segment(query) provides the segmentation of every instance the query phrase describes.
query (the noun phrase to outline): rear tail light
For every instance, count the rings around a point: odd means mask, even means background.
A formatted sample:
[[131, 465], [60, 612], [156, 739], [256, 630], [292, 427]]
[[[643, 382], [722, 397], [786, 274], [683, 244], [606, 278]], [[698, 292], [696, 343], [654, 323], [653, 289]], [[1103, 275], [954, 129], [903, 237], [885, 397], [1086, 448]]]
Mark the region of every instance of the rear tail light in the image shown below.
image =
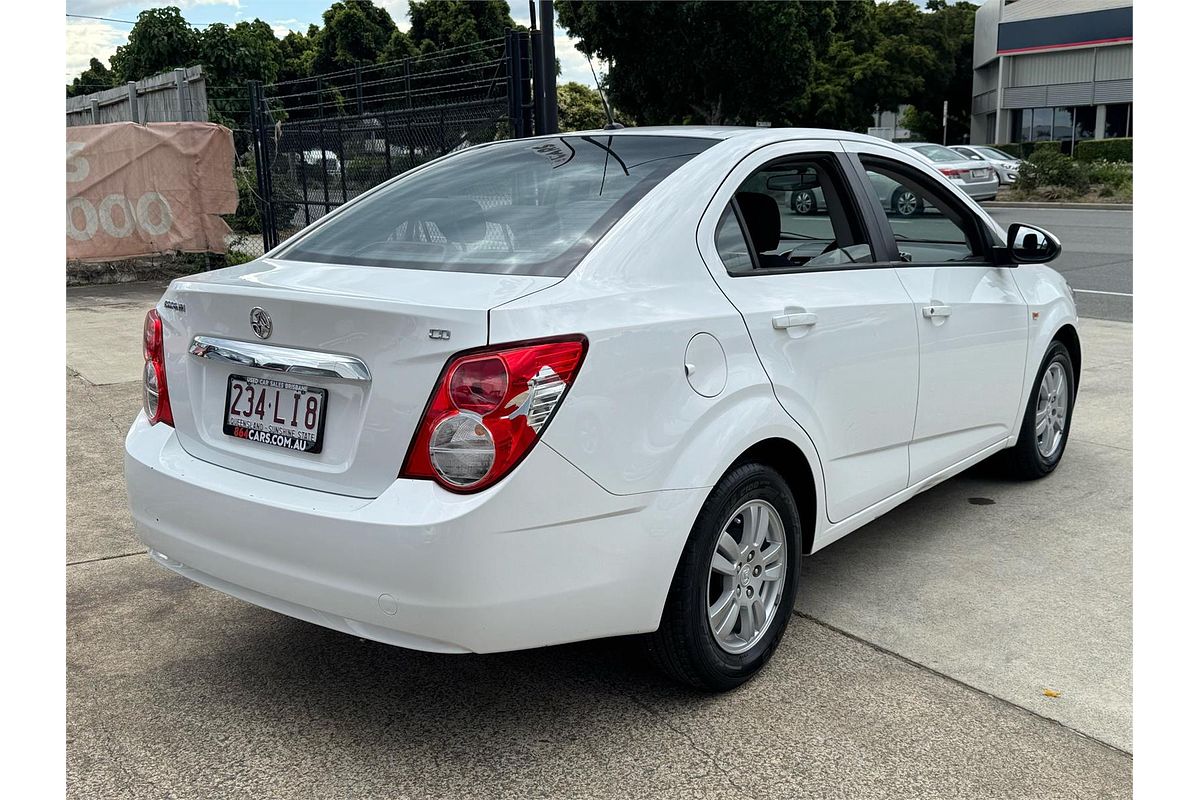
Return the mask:
[[143, 349], [145, 362], [143, 371], [144, 387], [143, 395], [145, 412], [150, 423], [154, 424], [161, 422], [173, 426], [173, 417], [170, 404], [165, 369], [162, 323], [157, 311], [153, 309], [146, 314], [143, 332]]
[[565, 396], [580, 368], [587, 346], [586, 338], [581, 335], [490, 347], [453, 356], [441, 374], [405, 460], [400, 477], [433, 479], [449, 491], [474, 492], [490, 486], [508, 474], [531, 450]]
[[970, 174], [970, 169], [939, 168], [939, 171], [944, 175], [951, 178], [961, 177], [965, 177]]

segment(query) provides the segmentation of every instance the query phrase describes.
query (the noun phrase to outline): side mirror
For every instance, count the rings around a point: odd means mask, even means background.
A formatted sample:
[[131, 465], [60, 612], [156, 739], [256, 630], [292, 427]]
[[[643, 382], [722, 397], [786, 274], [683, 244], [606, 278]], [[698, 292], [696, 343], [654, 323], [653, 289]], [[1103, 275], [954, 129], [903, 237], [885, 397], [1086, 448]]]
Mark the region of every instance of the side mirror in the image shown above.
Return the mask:
[[1062, 250], [1061, 244], [1055, 236], [1047, 231], [1025, 223], [1014, 223], [1009, 226], [1007, 244], [1012, 260], [1017, 263], [1045, 263], [1053, 260], [1061, 254]]

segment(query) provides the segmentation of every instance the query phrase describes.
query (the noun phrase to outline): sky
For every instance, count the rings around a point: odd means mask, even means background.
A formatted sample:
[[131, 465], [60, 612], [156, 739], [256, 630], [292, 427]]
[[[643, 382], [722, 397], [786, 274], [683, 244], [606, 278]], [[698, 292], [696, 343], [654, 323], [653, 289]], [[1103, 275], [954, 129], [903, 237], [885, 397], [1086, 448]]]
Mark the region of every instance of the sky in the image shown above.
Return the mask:
[[[168, 2], [132, 2], [128, 0], [66, 0], [66, 13], [133, 22], [141, 10], [171, 5], [179, 7], [188, 22], [201, 27], [214, 22], [234, 23], [259, 18], [269, 23], [281, 39], [290, 30], [305, 32], [310, 24], [320, 24], [322, 14], [334, 0], [175, 0]], [[117, 47], [125, 43], [132, 25], [125, 23], [67, 17], [66, 22], [66, 60], [65, 79], [68, 84], [87, 68], [90, 58], [96, 57], [107, 63]], [[560, 82], [577, 81], [590, 86], [596, 85], [585, 56], [574, 48], [572, 41], [560, 27], [555, 28], [555, 53], [563, 67]], [[407, 12], [408, 0], [374, 0], [375, 4], [386, 9], [401, 29], [407, 30], [410, 25]], [[528, 0], [509, 0], [514, 21], [529, 26]]]

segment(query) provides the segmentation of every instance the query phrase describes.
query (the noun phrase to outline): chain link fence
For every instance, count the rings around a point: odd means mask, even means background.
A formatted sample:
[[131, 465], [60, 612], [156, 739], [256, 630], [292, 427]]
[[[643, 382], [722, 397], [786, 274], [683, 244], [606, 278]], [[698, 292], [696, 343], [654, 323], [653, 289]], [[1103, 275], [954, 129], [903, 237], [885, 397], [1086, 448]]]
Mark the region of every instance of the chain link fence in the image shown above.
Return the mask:
[[[345, 202], [388, 179], [442, 155], [480, 143], [531, 134], [529, 34], [512, 31], [504, 37], [462, 47], [270, 85], [251, 84], [238, 114], [234, 103], [227, 105], [237, 153], [235, 175], [241, 201], [236, 214], [226, 218], [234, 232], [228, 243], [230, 264], [252, 259]], [[209, 102], [222, 109], [219, 86]]]

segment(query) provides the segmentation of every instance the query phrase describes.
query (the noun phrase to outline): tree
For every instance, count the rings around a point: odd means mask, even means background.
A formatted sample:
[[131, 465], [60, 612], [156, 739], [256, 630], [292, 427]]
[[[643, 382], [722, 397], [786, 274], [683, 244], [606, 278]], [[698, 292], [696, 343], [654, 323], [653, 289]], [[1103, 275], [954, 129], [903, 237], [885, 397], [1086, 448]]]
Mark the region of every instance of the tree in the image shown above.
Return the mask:
[[136, 81], [146, 77], [179, 67], [185, 67], [197, 63], [199, 54], [199, 33], [185, 21], [178, 8], [172, 7], [146, 9], [140, 13], [125, 45], [118, 47], [111, 60], [112, 70], [119, 82]]
[[96, 58], [90, 58], [89, 68], [76, 77], [73, 82], [66, 87], [66, 96], [70, 97], [88, 94], [117, 86], [118, 82], [115, 74]]
[[600, 94], [597, 90], [577, 82], [568, 82], [557, 87], [558, 119], [560, 130], [565, 132], [603, 128], [607, 120]]
[[238, 85], [250, 79], [272, 84], [278, 77], [283, 58], [282, 51], [270, 25], [258, 18], [251, 22], [240, 22], [232, 28], [222, 23], [211, 23], [199, 36], [199, 58], [205, 69], [207, 81], [219, 85]]
[[611, 62], [608, 78], [613, 103], [631, 112], [637, 123], [722, 123], [753, 124], [762, 119], [780, 125], [809, 123], [808, 110], [818, 55], [827, 51], [836, 16], [833, 3], [752, 2], [748, 3], [667, 2], [623, 3], [559, 0], [555, 5], [561, 25], [578, 40], [579, 50]]
[[316, 39], [319, 28], [315, 25], [310, 25], [307, 34], [291, 31], [279, 42], [280, 64], [278, 81], [292, 81], [312, 75], [317, 55]]
[[[750, 124], [764, 119], [775, 125], [801, 125], [866, 130], [875, 112], [912, 104], [921, 134], [940, 140], [941, 103], [949, 100], [952, 138], [970, 123], [974, 5], [929, 0], [930, 13], [924, 13], [909, 0], [889, 2], [687, 2], [611, 3], [588, 0], [555, 0], [560, 21], [585, 53], [610, 61], [610, 98], [643, 124], [700, 122]], [[929, 122], [936, 115], [936, 132]]]
[[[479, 42], [504, 37], [506, 30], [517, 27], [510, 13], [509, 4], [501, 0], [486, 0], [482, 2], [472, 2], [465, 0], [412, 0], [409, 5], [409, 16], [412, 24], [409, 33], [415, 46], [424, 53], [473, 45]], [[478, 53], [466, 53], [458, 57], [459, 63], [470, 63], [490, 58]]]
[[380, 59], [398, 28], [387, 11], [368, 0], [339, 0], [322, 14], [323, 25], [316, 33], [314, 40], [316, 51], [313, 67], [318, 74], [351, 68], [358, 62], [374, 63]]

